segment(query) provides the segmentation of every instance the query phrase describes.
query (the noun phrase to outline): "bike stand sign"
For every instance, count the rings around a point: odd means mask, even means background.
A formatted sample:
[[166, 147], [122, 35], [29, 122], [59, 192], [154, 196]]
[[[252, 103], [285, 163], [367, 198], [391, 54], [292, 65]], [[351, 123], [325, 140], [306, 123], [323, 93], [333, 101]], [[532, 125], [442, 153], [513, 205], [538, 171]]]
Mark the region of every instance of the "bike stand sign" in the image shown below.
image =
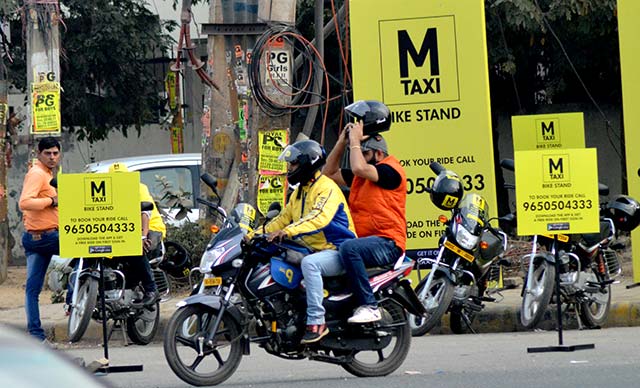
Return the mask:
[[100, 279], [99, 284], [100, 306], [102, 317], [104, 359], [97, 360], [91, 364], [98, 364], [92, 372], [103, 374], [123, 372], [143, 371], [143, 365], [133, 365], [113, 366], [109, 364], [108, 337], [106, 320], [103, 267], [105, 259], [129, 256], [142, 256], [139, 184], [139, 172], [116, 172], [107, 174], [58, 174], [60, 244], [60, 252], [62, 257], [96, 258], [99, 262]]
[[595, 348], [595, 344], [563, 345], [563, 332], [560, 289], [559, 253], [556, 247], [560, 237], [571, 234], [597, 233], [599, 229], [599, 206], [597, 160], [596, 149], [565, 149], [530, 151], [515, 151], [515, 160], [516, 198], [518, 219], [518, 234], [523, 236], [552, 235], [554, 240], [553, 249], [555, 256], [555, 288], [557, 311], [558, 346], [528, 347], [527, 353], [554, 352], [567, 352]]

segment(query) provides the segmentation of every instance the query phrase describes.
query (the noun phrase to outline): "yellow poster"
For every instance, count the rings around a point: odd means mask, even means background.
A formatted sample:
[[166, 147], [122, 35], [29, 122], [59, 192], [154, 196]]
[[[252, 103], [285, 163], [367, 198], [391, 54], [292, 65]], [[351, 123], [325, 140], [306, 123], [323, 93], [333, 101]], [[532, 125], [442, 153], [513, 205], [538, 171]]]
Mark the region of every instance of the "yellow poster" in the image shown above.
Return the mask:
[[584, 120], [582, 111], [574, 113], [560, 113], [533, 115], [512, 116], [512, 122], [513, 144], [515, 151], [525, 150], [575, 148], [585, 148]]
[[599, 229], [599, 205], [597, 160], [596, 149], [592, 148], [582, 149], [543, 150], [535, 151], [515, 151], [516, 204], [517, 208], [518, 234], [522, 236], [540, 235], [597, 233]]
[[[640, 152], [638, 148], [640, 144], [640, 75], [638, 71], [640, 65], [640, 25], [638, 21], [640, 17], [640, 2], [636, 0], [618, 0], [618, 23], [622, 85], [622, 92], [624, 124], [624, 132], [628, 194], [636, 199], [640, 199]], [[633, 264], [633, 278], [634, 282], [640, 282], [640, 233], [640, 227], [631, 232]]]
[[[0, 103], [0, 125], [4, 126], [7, 122], [8, 110], [8, 104], [4, 103]], [[3, 127], [2, 132], [4, 132], [4, 128]]]
[[484, 0], [453, 1], [431, 0], [351, 0], [350, 5], [354, 100], [379, 99], [389, 106], [392, 116], [391, 130], [382, 134], [387, 139], [390, 153], [399, 159], [407, 174], [407, 225], [408, 233], [407, 248], [414, 257], [432, 256], [444, 229], [437, 217], [443, 213], [430, 202], [426, 188], [433, 183], [435, 175], [428, 167], [430, 162], [437, 161], [460, 176], [466, 190], [477, 192], [488, 200], [491, 215], [496, 216], [495, 184], [485, 29]]
[[286, 162], [277, 160], [278, 158], [288, 143], [288, 132], [284, 129], [279, 130], [259, 131], [259, 155], [258, 168], [261, 175], [282, 174], [287, 172], [287, 167]]
[[60, 253], [62, 257], [108, 257], [137, 256], [142, 254], [141, 214], [139, 184], [139, 172], [125, 173], [95, 174], [58, 174], [60, 240]]
[[171, 111], [176, 110], [177, 106], [176, 79], [176, 73], [172, 71], [169, 71], [166, 76], [165, 81], [165, 91], [167, 94], [168, 104]]
[[39, 82], [31, 84], [32, 100], [32, 113], [33, 121], [31, 131], [32, 134], [60, 134], [61, 130], [60, 95], [60, 84], [57, 82]]
[[269, 206], [272, 202], [279, 202], [283, 208], [285, 204], [287, 185], [286, 176], [282, 175], [259, 175], [259, 181], [257, 199], [258, 209], [263, 215], [267, 213]]

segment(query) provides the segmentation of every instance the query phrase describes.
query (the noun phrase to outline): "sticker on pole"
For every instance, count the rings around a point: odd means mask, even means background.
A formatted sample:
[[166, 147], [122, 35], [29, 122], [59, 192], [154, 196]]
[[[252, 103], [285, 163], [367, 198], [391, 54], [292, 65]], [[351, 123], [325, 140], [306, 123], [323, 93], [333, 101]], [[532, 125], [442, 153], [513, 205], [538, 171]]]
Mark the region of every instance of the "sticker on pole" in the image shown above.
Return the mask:
[[599, 229], [599, 207], [597, 158], [595, 149], [564, 149], [560, 150], [530, 151], [515, 151], [516, 198], [519, 235], [539, 235], [597, 233]]
[[58, 174], [60, 238], [60, 253], [62, 257], [107, 257], [138, 256], [142, 254], [141, 232], [140, 183], [138, 172], [125, 173], [124, 172], [105, 174]]

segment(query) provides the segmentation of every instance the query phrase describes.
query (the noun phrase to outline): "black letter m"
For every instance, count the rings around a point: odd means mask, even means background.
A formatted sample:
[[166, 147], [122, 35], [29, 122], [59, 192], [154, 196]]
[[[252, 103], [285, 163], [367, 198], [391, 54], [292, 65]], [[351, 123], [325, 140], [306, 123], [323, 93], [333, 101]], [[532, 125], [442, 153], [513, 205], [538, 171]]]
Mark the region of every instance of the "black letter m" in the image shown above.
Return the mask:
[[419, 52], [418, 53], [406, 30], [398, 30], [398, 43], [400, 66], [400, 77], [405, 78], [409, 76], [408, 65], [408, 53], [416, 66], [417, 67], [422, 67], [428, 55], [430, 55], [430, 72], [433, 77], [439, 75], [438, 47], [437, 44], [437, 28], [428, 28], [426, 32]]
[[554, 136], [554, 122], [552, 121], [550, 121], [548, 127], [547, 125], [543, 120], [541, 123], [542, 135], [549, 134], [549, 132], [551, 136]]
[[554, 163], [553, 159], [549, 158], [549, 173], [551, 174], [555, 171], [559, 171], [559, 173], [563, 173], [563, 158], [559, 158], [557, 162], [558, 163]]
[[99, 185], [96, 185], [96, 182], [92, 181], [91, 182], [91, 196], [96, 198], [96, 194], [100, 194], [100, 197], [105, 197], [106, 195], [105, 181], [101, 181]]

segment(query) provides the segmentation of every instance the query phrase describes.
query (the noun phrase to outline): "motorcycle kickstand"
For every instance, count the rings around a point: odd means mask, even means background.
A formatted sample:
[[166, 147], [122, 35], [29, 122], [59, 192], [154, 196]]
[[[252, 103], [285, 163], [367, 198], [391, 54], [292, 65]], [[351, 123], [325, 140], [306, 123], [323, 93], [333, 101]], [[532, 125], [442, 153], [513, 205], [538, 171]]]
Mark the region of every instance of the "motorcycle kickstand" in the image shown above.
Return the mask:
[[572, 303], [573, 307], [574, 307], [574, 311], [576, 315], [576, 319], [578, 324], [578, 330], [581, 331], [585, 329], [585, 328], [582, 323], [582, 320], [579, 313], [579, 309], [582, 308], [576, 303]]
[[461, 317], [462, 317], [465, 324], [472, 334], [477, 334], [475, 330], [471, 327], [471, 322], [466, 313], [462, 312], [461, 313]]

